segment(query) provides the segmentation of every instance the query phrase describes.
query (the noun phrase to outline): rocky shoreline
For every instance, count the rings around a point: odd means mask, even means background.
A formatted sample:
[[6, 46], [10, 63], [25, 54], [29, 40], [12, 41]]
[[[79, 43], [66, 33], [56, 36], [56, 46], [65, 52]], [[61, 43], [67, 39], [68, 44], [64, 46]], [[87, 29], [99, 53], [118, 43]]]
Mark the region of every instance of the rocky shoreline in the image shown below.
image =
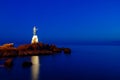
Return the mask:
[[71, 49], [69, 48], [59, 48], [55, 45], [52, 44], [52, 45], [40, 43], [26, 44], [21, 45], [16, 48], [16, 46], [15, 48], [13, 43], [8, 43], [10, 44], [5, 44], [1, 46], [0, 47], [0, 58], [8, 57], [12, 57], [27, 56], [42, 55], [52, 55], [58, 53], [62, 53], [62, 52], [66, 54], [70, 54], [71, 53]]

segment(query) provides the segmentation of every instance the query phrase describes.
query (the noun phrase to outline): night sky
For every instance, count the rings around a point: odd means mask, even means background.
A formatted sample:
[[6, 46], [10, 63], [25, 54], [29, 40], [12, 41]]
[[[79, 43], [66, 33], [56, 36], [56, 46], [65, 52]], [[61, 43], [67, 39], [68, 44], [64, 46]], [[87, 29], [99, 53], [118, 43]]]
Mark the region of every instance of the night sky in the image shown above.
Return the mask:
[[36, 25], [38, 29], [38, 31], [39, 41], [46, 42], [70, 42], [89, 41], [120, 41], [120, 1], [118, 0], [37, 0], [8, 0], [10, 1], [4, 0], [0, 0], [0, 41], [3, 42], [31, 42], [32, 34], [32, 29], [34, 25]]

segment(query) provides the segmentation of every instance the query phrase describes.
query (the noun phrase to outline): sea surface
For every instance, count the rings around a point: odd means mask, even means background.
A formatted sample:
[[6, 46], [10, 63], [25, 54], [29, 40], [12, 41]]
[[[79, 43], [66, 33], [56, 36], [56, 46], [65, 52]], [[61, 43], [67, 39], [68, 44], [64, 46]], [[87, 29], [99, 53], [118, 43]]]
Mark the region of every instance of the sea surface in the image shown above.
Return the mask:
[[[14, 65], [10, 68], [3, 67], [4, 59], [0, 59], [0, 80], [120, 80], [120, 46], [104, 45], [58, 45], [59, 47], [63, 47], [62, 46], [71, 48], [72, 52], [70, 55], [69, 55], [62, 53], [57, 54], [53, 55], [45, 56], [37, 56], [25, 57], [21, 57], [13, 58]], [[32, 61], [33, 63], [34, 64], [30, 67], [24, 67], [23, 68], [22, 63], [26, 61]]]

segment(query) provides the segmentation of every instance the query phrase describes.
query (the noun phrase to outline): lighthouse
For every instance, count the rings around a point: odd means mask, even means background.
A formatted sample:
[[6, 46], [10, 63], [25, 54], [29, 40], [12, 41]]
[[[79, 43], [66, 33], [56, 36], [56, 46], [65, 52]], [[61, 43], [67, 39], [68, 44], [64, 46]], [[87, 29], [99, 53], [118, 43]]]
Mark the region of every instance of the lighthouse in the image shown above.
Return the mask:
[[37, 29], [35, 25], [33, 28], [33, 35], [32, 39], [31, 44], [36, 43], [38, 43], [38, 38], [37, 33], [36, 35]]

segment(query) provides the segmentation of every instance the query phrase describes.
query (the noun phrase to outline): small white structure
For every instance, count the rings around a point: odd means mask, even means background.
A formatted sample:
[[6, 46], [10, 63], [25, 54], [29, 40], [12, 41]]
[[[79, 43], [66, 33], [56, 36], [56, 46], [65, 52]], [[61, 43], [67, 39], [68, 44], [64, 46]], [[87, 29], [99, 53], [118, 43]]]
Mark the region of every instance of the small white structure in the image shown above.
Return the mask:
[[38, 40], [38, 36], [36, 35], [37, 29], [35, 25], [33, 28], [33, 35], [31, 43], [38, 43], [39, 41]]

